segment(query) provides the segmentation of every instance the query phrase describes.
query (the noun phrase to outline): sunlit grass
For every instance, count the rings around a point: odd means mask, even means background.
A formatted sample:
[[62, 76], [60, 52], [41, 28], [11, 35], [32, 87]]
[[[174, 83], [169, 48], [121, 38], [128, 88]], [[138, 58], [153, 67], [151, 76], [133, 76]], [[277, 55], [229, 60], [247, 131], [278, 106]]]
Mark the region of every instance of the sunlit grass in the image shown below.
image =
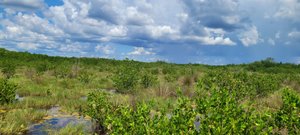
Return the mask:
[[28, 126], [32, 123], [37, 121], [43, 118], [46, 114], [46, 112], [41, 110], [29, 109], [29, 108], [27, 109], [16, 109], [10, 110], [7, 112], [1, 115], [0, 116], [0, 133], [7, 134], [21, 134], [25, 131], [27, 130]]
[[[48, 134], [59, 135], [86, 135], [89, 134], [84, 131], [84, 125], [80, 125], [68, 124], [67, 126], [63, 128], [58, 131], [55, 132], [53, 131]], [[92, 133], [88, 133], [90, 134]]]

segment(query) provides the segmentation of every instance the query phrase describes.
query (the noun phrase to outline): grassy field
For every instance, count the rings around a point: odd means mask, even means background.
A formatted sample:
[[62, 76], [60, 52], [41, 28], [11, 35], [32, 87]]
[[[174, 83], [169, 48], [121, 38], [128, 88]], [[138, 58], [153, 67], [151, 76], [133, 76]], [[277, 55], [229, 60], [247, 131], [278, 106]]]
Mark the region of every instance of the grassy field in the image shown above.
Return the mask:
[[[49, 109], [55, 106], [60, 106], [60, 113], [75, 116], [91, 117], [95, 122], [94, 133], [99, 134], [105, 133], [110, 134], [300, 134], [300, 66], [286, 63], [276, 63], [270, 58], [249, 64], [218, 66], [214, 66], [194, 64], [176, 64], [161, 62], [145, 63], [129, 60], [115, 60], [91, 58], [76, 58], [54, 57], [27, 53], [15, 52], [0, 49], [0, 82], [0, 134], [22, 134], [27, 132], [33, 124], [40, 123], [54, 116], [49, 116]], [[56, 131], [49, 131], [49, 134], [94, 134], [84, 130], [83, 125], [68, 125]], [[16, 99], [16, 94], [22, 98]]]

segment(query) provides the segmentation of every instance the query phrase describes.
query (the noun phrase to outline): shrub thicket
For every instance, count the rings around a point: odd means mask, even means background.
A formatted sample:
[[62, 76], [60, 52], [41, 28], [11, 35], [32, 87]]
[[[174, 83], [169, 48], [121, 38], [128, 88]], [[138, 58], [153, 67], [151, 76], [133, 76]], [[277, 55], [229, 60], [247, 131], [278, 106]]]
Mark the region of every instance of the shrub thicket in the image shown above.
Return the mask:
[[13, 102], [15, 99], [16, 92], [17, 86], [15, 84], [11, 83], [6, 79], [0, 79], [0, 104], [5, 104]]
[[137, 69], [133, 67], [129, 66], [122, 66], [116, 73], [113, 77], [112, 79], [114, 83], [114, 85], [117, 89], [118, 92], [123, 93], [129, 93], [133, 91], [136, 87], [138, 83], [139, 77]]
[[[100, 123], [102, 131], [111, 134], [278, 134], [280, 130], [287, 129], [289, 134], [299, 134], [300, 121], [300, 97], [292, 89], [284, 88], [282, 96], [283, 102], [281, 109], [271, 112], [258, 113], [254, 108], [246, 108], [240, 103], [246, 96], [261, 97], [264, 92], [273, 92], [280, 87], [278, 86], [269, 85], [278, 81], [275, 77], [271, 77], [267, 75], [260, 76], [242, 73], [225, 74], [215, 73], [210, 73], [207, 81], [203, 79], [198, 82], [197, 89], [197, 94], [193, 97], [186, 97], [179, 93], [178, 97], [173, 109], [169, 110], [154, 110], [152, 102], [138, 102], [134, 106], [113, 104], [109, 99], [109, 94], [102, 92], [91, 93], [88, 99], [88, 108], [87, 113]], [[222, 82], [219, 77], [226, 80]], [[251, 79], [251, 83], [246, 80]]]

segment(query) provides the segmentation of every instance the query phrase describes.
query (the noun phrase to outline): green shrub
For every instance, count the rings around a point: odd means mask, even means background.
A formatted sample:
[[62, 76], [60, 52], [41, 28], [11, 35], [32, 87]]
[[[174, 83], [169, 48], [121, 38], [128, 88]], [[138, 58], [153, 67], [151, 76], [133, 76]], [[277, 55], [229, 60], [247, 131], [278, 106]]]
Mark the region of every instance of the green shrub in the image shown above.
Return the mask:
[[228, 90], [237, 92], [239, 98], [240, 97], [252, 97], [250, 98], [265, 96], [269, 93], [280, 89], [280, 84], [282, 80], [281, 76], [270, 74], [253, 73], [241, 72], [219, 71], [215, 70], [216, 71], [211, 71], [206, 74], [200, 79], [199, 84], [201, 84], [201, 88], [207, 90], [212, 89], [210, 88], [215, 87], [218, 89], [226, 89]]
[[36, 62], [34, 63], [35, 69], [37, 74], [40, 75], [42, 74], [46, 71], [53, 69], [54, 66], [49, 62], [47, 61], [39, 61], [41, 62]]
[[81, 82], [86, 83], [86, 84], [92, 81], [93, 79], [93, 75], [92, 74], [87, 72], [88, 71], [81, 71], [78, 78]]
[[155, 68], [150, 71], [152, 73], [150, 74], [157, 75], [158, 75], [160, 71], [159, 70], [158, 68]]
[[9, 62], [5, 62], [5, 64], [3, 66], [1, 72], [2, 70], [2, 72], [6, 77], [6, 78], [10, 79], [9, 78], [13, 77], [16, 72], [15, 69], [16, 71], [16, 65], [13, 64]]
[[170, 74], [168, 74], [164, 76], [164, 79], [168, 82], [175, 82], [177, 78], [175, 77], [177, 76]]
[[300, 120], [300, 97], [294, 92], [290, 92], [293, 90], [285, 90], [283, 93], [283, 106], [278, 112], [271, 112], [257, 113], [253, 108], [247, 109], [242, 106], [239, 99], [243, 97], [237, 96], [239, 91], [233, 91], [223, 88], [215, 87], [214, 85], [209, 89], [202, 89], [206, 86], [200, 81], [198, 87], [197, 95], [192, 98], [186, 97], [178, 90], [178, 98], [173, 109], [167, 112], [164, 110], [153, 110], [153, 106], [152, 102], [137, 102], [135, 106], [123, 105], [115, 105], [107, 98], [111, 98], [107, 94], [102, 92], [92, 93], [88, 98], [89, 107], [87, 111], [90, 116], [97, 120], [102, 128], [102, 131], [108, 134], [274, 134], [278, 134], [278, 129], [283, 129], [287, 128], [289, 134], [299, 134]]
[[70, 73], [70, 67], [65, 65], [58, 65], [60, 66], [56, 66], [54, 70], [54, 76], [57, 78], [64, 78], [68, 77], [68, 76]]
[[128, 93], [135, 89], [138, 83], [139, 77], [138, 73], [136, 68], [127, 66], [123, 67], [121, 67], [113, 77], [112, 79], [114, 83], [114, 85], [117, 89], [118, 92], [123, 93]]
[[146, 73], [144, 73], [141, 78], [141, 85], [145, 88], [151, 87], [152, 86], [156, 84], [157, 82], [157, 77], [153, 75]]
[[0, 104], [5, 104], [13, 102], [15, 99], [16, 92], [17, 86], [14, 84], [7, 81], [9, 80], [5, 79], [0, 79]]
[[285, 89], [283, 93], [283, 98], [282, 96], [283, 101], [283, 105], [280, 110], [276, 113], [276, 118], [275, 116], [276, 124], [277, 124], [279, 128], [287, 128], [290, 134], [300, 134], [300, 97], [296, 94], [298, 93], [293, 92], [289, 89]]
[[104, 122], [105, 122], [107, 115], [105, 114], [109, 114], [112, 110], [113, 112], [111, 104], [108, 101], [108, 94], [103, 92], [95, 92], [93, 93], [89, 93], [87, 101], [88, 103], [88, 111], [86, 112], [88, 115], [94, 117], [99, 127], [100, 132], [104, 133], [106, 129], [104, 126]]
[[164, 75], [169, 74], [175, 74], [176, 72], [176, 70], [172, 67], [170, 66], [166, 66], [162, 68], [162, 72]]

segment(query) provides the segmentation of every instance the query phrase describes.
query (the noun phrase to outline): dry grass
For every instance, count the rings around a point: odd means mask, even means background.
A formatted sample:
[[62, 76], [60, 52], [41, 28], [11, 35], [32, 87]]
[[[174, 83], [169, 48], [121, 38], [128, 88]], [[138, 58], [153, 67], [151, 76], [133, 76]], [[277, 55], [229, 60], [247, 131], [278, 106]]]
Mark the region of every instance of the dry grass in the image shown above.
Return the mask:
[[175, 97], [176, 95], [176, 88], [177, 90], [176, 86], [172, 85], [165, 84], [161, 84], [157, 87], [150, 90], [152, 90], [152, 95], [154, 95], [160, 97], [166, 98], [171, 97]]
[[182, 89], [183, 95], [189, 97], [193, 97], [195, 94], [195, 89], [192, 87], [183, 87]]
[[26, 69], [22, 72], [24, 72], [24, 76], [29, 79], [33, 80], [33, 78], [34, 78], [36, 74], [36, 70], [32, 68], [27, 68], [29, 69]]
[[286, 128], [279, 129], [277, 128], [273, 130], [274, 135], [275, 134], [284, 135], [288, 135], [288, 129]]
[[285, 84], [290, 87], [296, 91], [296, 92], [300, 93], [300, 86], [299, 82], [294, 81], [290, 81]]
[[282, 91], [277, 91], [265, 97], [255, 99], [254, 102], [254, 104], [252, 106], [259, 112], [271, 111], [275, 111], [279, 110], [282, 106], [283, 105], [282, 96]]

